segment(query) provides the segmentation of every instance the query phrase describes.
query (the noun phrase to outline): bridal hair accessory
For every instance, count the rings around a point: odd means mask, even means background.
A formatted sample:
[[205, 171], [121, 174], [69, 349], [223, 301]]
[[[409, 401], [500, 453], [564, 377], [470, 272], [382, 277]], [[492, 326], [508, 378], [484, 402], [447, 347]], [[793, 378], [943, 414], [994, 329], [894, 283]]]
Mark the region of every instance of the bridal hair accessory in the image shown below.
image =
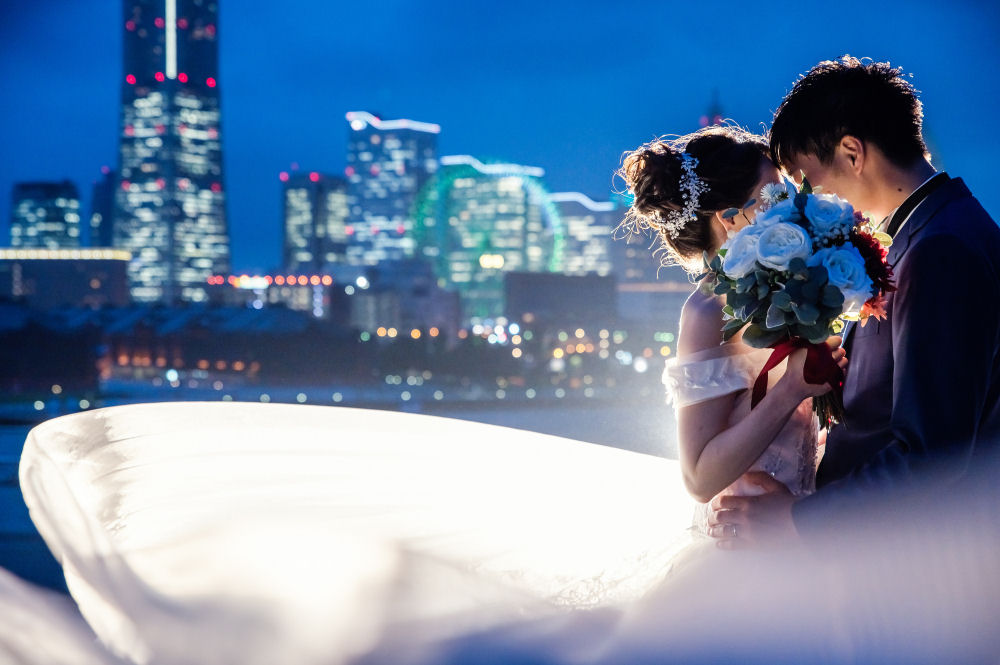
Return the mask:
[[676, 239], [681, 231], [687, 223], [696, 219], [696, 212], [698, 208], [700, 195], [709, 189], [693, 171], [698, 164], [698, 159], [685, 152], [680, 154], [682, 174], [680, 180], [680, 187], [683, 203], [682, 211], [673, 211], [667, 214], [663, 221], [664, 228], [670, 237]]

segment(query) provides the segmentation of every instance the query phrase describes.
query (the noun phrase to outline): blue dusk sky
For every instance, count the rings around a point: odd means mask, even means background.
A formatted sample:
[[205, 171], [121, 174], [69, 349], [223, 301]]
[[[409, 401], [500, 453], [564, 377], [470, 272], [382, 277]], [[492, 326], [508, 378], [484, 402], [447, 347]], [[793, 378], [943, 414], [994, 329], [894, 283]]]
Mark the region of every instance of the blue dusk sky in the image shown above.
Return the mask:
[[[591, 2], [566, 0], [483, 2], [295, 0], [219, 0], [220, 73], [226, 187], [234, 269], [239, 272], [270, 271], [279, 261], [281, 232], [279, 172], [297, 162], [302, 169], [341, 174], [345, 161], [348, 110], [375, 110], [384, 118], [407, 118], [441, 124], [439, 155], [465, 153], [543, 167], [551, 191], [578, 190], [596, 198], [608, 196], [622, 152], [658, 135], [692, 131], [717, 90], [726, 117], [761, 131], [796, 77], [818, 61], [846, 53], [890, 61], [910, 72], [925, 104], [925, 132], [938, 166], [963, 177], [994, 217], [1000, 217], [1000, 187], [996, 186], [1000, 97], [1000, 7], [994, 2], [903, 0], [884, 2]], [[0, 246], [9, 243], [10, 188], [18, 181], [71, 179], [81, 188], [85, 221], [92, 185], [103, 165], [116, 166], [122, 23], [120, 0], [0, 0]]]

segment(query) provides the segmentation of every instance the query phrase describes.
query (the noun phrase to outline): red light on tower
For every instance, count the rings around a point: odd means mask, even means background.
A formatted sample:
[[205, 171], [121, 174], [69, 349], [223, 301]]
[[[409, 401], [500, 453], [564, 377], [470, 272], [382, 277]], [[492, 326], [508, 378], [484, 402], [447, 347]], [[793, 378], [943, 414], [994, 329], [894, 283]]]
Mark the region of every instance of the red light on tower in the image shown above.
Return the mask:
[[311, 172], [309, 175], [309, 179], [313, 182], [318, 182], [320, 178], [318, 173], [316, 172]]
[[133, 31], [136, 29], [136, 25], [134, 21], [132, 20], [127, 20], [125, 26], [128, 31]]
[[217, 193], [221, 192], [222, 190], [221, 184], [217, 182], [213, 182], [211, 185], [211, 191]]
[[355, 170], [353, 166], [347, 166], [345, 169], [345, 174], [349, 177], [355, 175]]
[[399, 235], [403, 235], [405, 232], [405, 226], [401, 224], [399, 225], [398, 225], [396, 230]]
[[105, 165], [101, 167], [101, 173], [105, 175], [109, 174], [110, 172], [110, 167], [109, 167]]
[[182, 72], [177, 75], [178, 80], [182, 83], [187, 83], [188, 81], [188, 77], [186, 73]]
[[126, 82], [131, 85], [134, 85], [136, 82], [136, 77], [132, 74], [128, 74], [126, 77]]
[[289, 175], [287, 172], [283, 171], [279, 173], [279, 180], [282, 182], [287, 182], [289, 179]]
[[157, 28], [161, 28], [161, 29], [165, 27], [165, 22], [164, 18], [160, 17], [157, 17], [154, 21], [154, 23]]
[[164, 178], [157, 178], [155, 182], [157, 188], [162, 190], [163, 189], [164, 189], [166, 183]]
[[348, 235], [353, 235], [355, 232], [355, 228], [351, 225], [349, 225], [345, 227], [345, 234]]
[[154, 77], [158, 82], [162, 82], [165, 80], [165, 76], [163, 72], [156, 72], [154, 76]]
[[131, 183], [127, 180], [122, 180], [121, 185], [122, 190], [127, 191], [129, 190]]
[[124, 129], [124, 132], [126, 136], [134, 136], [134, 126], [132, 125], [126, 125]]
[[206, 83], [208, 87], [212, 88], [216, 87], [217, 83], [215, 78], [211, 77], [207, 78]]
[[204, 29], [205, 34], [210, 38], [216, 36], [216, 28], [214, 24], [207, 24]]
[[182, 29], [187, 29], [189, 24], [188, 25], [188, 20], [185, 18], [182, 18], [178, 19], [177, 24], [178, 28]]

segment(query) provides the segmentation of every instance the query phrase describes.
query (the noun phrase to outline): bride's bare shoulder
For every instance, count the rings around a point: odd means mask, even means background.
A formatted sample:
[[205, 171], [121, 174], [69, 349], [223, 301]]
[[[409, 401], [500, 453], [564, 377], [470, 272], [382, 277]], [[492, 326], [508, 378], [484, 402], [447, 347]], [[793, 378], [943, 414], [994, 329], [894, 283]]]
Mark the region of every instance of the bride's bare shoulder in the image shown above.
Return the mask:
[[702, 289], [696, 289], [688, 298], [682, 307], [677, 348], [677, 356], [685, 356], [718, 346], [722, 343], [722, 305], [716, 297], [710, 294], [706, 294]]

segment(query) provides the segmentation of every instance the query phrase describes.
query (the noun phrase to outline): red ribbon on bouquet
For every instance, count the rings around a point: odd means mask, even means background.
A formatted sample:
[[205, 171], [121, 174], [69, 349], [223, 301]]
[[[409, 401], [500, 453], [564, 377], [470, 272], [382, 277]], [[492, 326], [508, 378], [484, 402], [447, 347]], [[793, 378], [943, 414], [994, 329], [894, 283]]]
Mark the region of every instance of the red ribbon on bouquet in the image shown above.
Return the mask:
[[779, 343], [773, 347], [772, 353], [760, 372], [753, 386], [751, 408], [755, 407], [767, 394], [768, 372], [773, 369], [797, 349], [803, 348], [807, 349], [807, 356], [803, 368], [804, 378], [808, 383], [816, 385], [829, 384], [839, 399], [842, 395], [844, 376], [843, 372], [831, 355], [830, 347], [825, 343], [812, 343], [803, 338], [796, 337]]

